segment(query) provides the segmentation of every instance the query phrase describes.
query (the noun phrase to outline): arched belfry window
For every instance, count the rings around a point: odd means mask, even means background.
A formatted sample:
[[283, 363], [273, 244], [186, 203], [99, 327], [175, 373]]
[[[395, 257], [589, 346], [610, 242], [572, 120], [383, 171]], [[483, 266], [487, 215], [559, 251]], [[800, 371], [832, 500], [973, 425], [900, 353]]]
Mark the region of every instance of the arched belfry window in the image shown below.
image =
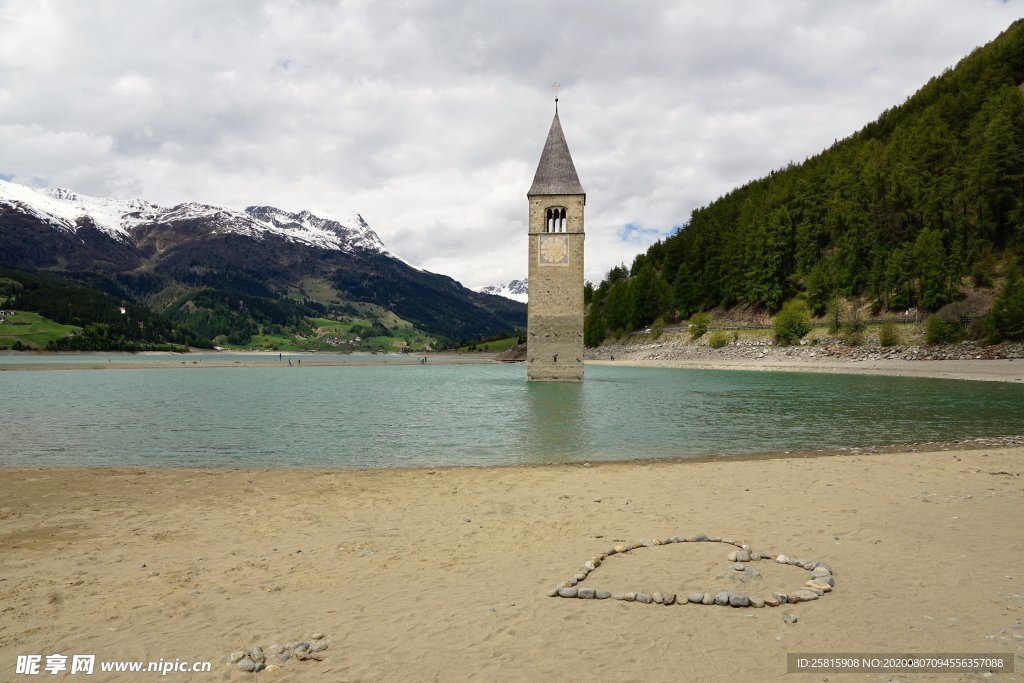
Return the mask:
[[546, 210], [546, 215], [545, 232], [566, 232], [566, 209], [561, 207], [551, 207]]

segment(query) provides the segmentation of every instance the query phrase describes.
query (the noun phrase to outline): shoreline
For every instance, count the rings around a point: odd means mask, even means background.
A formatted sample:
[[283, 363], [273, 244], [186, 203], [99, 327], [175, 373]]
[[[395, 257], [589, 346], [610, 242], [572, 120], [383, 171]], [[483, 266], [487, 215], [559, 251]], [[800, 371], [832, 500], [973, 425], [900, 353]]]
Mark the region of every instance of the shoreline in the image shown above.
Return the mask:
[[[635, 358], [635, 351], [615, 360], [586, 358], [585, 365], [710, 370], [788, 372], [865, 375], [1024, 383], [1024, 359], [905, 360], [901, 359], [847, 360], [832, 358], [810, 359], [777, 358], [770, 355], [760, 358]], [[418, 358], [377, 360], [371, 358], [347, 360], [318, 358], [316, 354], [291, 354], [292, 359], [301, 357], [304, 363], [290, 366], [264, 352], [228, 352], [232, 355], [253, 355], [249, 360], [189, 359], [188, 355], [153, 352], [145, 354], [121, 354], [145, 360], [119, 361], [113, 352], [107, 362], [89, 360], [63, 361], [56, 355], [45, 360], [16, 363], [4, 363], [4, 355], [0, 353], [0, 372], [74, 370], [108, 370], [161, 369], [330, 367], [401, 366], [420, 365]], [[429, 365], [484, 364], [497, 363], [496, 354], [464, 355], [446, 354], [433, 356], [425, 354]]]
[[586, 364], [617, 366], [689, 369], [810, 373], [889, 376], [1019, 383], [1024, 383], [1024, 360], [1016, 359], [954, 360], [805, 360], [795, 361], [767, 357], [763, 359], [635, 359], [631, 358], [611, 360], [600, 359], [586, 360]]
[[[0, 372], [70, 370], [189, 369], [218, 368], [268, 368], [406, 366], [420, 365], [418, 358], [426, 356], [430, 365], [486, 364], [494, 361], [494, 354], [473, 355], [443, 354], [433, 355], [427, 354], [411, 355], [407, 358], [394, 354], [390, 356], [374, 356], [370, 354], [351, 355], [345, 359], [326, 358], [314, 353], [288, 353], [279, 361], [277, 352], [204, 352], [208, 355], [221, 354], [233, 356], [245, 356], [247, 360], [206, 358], [192, 359], [190, 355], [168, 352], [113, 352], [106, 354], [82, 353], [79, 358], [89, 355], [109, 356], [107, 361], [88, 359], [74, 361], [61, 359], [60, 352], [46, 352], [46, 360], [39, 360], [40, 352], [31, 360], [17, 363], [5, 362], [5, 354], [0, 353]], [[289, 366], [288, 359], [306, 361]], [[127, 357], [139, 360], [119, 360]]]
[[152, 471], [167, 471], [189, 473], [247, 472], [253, 474], [276, 473], [302, 473], [315, 474], [377, 472], [389, 472], [399, 474], [432, 473], [446, 471], [503, 470], [518, 471], [581, 467], [585, 469], [621, 466], [636, 466], [643, 467], [666, 464], [683, 465], [754, 462], [772, 460], [801, 460], [858, 456], [883, 456], [889, 454], [912, 454], [928, 452], [954, 453], [991, 449], [1000, 450], [1024, 448], [1024, 435], [1007, 435], [991, 437], [968, 437], [951, 441], [908, 442], [869, 446], [857, 446], [804, 450], [752, 452], [736, 454], [715, 454], [691, 456], [643, 457], [608, 460], [587, 460], [513, 464], [350, 467], [325, 467], [321, 465], [306, 467], [268, 467], [172, 465], [45, 465], [33, 466], [0, 464], [0, 473], [59, 470], [64, 471], [101, 472], [115, 474]]
[[[0, 602], [5, 608], [0, 640], [0, 671], [13, 671], [17, 655], [94, 653], [98, 660], [212, 661], [217, 680], [252, 680], [225, 661], [230, 652], [326, 634], [322, 661], [285, 662], [275, 680], [389, 680], [679, 680], [680, 670], [695, 680], [739, 679], [754, 671], [772, 681], [786, 676], [786, 654], [800, 652], [997, 652], [1024, 667], [1024, 576], [1017, 570], [1024, 543], [1024, 446], [949, 451], [920, 443], [923, 450], [823, 457], [602, 463], [513, 467], [314, 471], [276, 470], [13, 468], [0, 477]], [[835, 590], [812, 602], [757, 609], [550, 598], [547, 593], [593, 555], [617, 543], [702, 533], [745, 540], [760, 551], [823, 561], [834, 568]], [[754, 595], [802, 586], [807, 572], [770, 561], [751, 563], [742, 582], [725, 557], [729, 548], [713, 543], [678, 543], [607, 558], [582, 587], [636, 592], [737, 591]], [[167, 680], [207, 680], [211, 674], [172, 674]], [[943, 679], [974, 680], [977, 674], [942, 674]], [[126, 672], [103, 680], [130, 681], [139, 677]]]

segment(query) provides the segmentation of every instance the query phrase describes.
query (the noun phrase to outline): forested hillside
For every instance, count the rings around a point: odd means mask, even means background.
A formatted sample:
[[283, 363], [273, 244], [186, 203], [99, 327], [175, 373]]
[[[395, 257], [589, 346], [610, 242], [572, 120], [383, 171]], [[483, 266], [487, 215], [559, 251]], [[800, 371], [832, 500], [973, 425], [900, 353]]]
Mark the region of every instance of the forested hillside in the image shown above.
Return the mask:
[[933, 311], [958, 297], [965, 281], [985, 286], [1001, 275], [999, 264], [1012, 263], [1024, 243], [1024, 20], [1019, 20], [992, 42], [928, 83], [902, 105], [888, 110], [859, 132], [798, 165], [793, 164], [746, 185], [693, 212], [685, 228], [636, 257], [630, 269], [615, 267], [595, 289], [588, 286], [587, 344], [596, 345], [610, 333], [648, 325], [657, 318], [683, 319], [698, 311], [747, 303], [773, 313], [794, 296], [804, 297], [814, 312], [822, 313], [833, 296], [864, 296], [877, 310], [916, 307]]

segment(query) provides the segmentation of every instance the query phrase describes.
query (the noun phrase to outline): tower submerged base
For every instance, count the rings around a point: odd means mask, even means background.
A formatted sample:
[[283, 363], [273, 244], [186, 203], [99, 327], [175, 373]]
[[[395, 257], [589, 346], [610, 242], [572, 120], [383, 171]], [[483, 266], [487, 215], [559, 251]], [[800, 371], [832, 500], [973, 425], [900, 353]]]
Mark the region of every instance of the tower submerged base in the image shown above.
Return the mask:
[[567, 367], [559, 368], [555, 371], [549, 367], [537, 368], [532, 369], [528, 367], [527, 374], [528, 381], [535, 382], [582, 382], [584, 376], [582, 364], [577, 369]]

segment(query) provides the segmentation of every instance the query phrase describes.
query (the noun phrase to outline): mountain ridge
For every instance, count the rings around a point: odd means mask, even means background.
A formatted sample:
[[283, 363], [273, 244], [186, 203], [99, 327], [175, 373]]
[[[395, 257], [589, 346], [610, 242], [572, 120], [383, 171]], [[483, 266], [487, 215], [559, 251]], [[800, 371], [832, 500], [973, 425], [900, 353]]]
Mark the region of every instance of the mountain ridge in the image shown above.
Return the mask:
[[528, 299], [528, 278], [514, 279], [507, 283], [495, 285], [491, 285], [475, 288], [477, 292], [495, 295], [523, 303], [527, 303]]
[[[467, 289], [450, 277], [418, 269], [391, 253], [361, 215], [354, 213], [346, 222], [320, 217], [308, 211], [291, 212], [269, 206], [253, 205], [241, 212], [191, 201], [165, 208], [144, 200], [113, 200], [87, 196], [67, 189], [38, 190], [0, 180], [0, 266], [28, 270], [95, 273], [114, 278], [133, 300], [210, 334], [231, 334], [241, 339], [233, 325], [244, 323], [245, 330], [258, 333], [263, 323], [247, 314], [245, 297], [297, 302], [303, 306], [313, 305], [342, 317], [351, 303], [375, 304], [428, 333], [452, 341], [490, 336], [525, 326], [525, 305]], [[189, 293], [205, 289], [236, 297], [202, 295], [202, 301], [215, 301], [218, 313], [189, 299]], [[297, 314], [266, 316], [266, 320], [294, 321]], [[199, 318], [205, 316], [224, 321], [224, 331]]]
[[968, 277], [974, 286], [988, 286], [1007, 277], [1007, 265], [1024, 255], [1024, 52], [1024, 18], [925, 84], [902, 104], [889, 108], [856, 132], [798, 164], [793, 163], [740, 186], [693, 212], [680, 230], [636, 256], [631, 267], [614, 267], [597, 287], [587, 293], [586, 344], [594, 346], [629, 329], [642, 329], [660, 318], [668, 323], [707, 310], [749, 305], [770, 314], [780, 310], [784, 302], [799, 297], [818, 315], [844, 304], [841, 299], [866, 300], [875, 312], [917, 309], [936, 311], [961, 297]]
[[35, 189], [0, 179], [0, 203], [33, 215], [43, 222], [73, 234], [77, 232], [83, 219], [88, 219], [99, 229], [115, 239], [132, 240], [132, 230], [138, 226], [201, 219], [214, 221], [218, 231], [245, 235], [259, 239], [265, 233], [275, 234], [292, 241], [302, 242], [319, 248], [342, 250], [364, 249], [393, 256], [359, 213], [352, 212], [349, 224], [317, 216], [308, 210], [293, 213], [271, 206], [250, 206], [241, 212], [222, 207], [196, 202], [186, 202], [164, 207], [142, 199], [121, 200], [93, 197], [62, 188]]

